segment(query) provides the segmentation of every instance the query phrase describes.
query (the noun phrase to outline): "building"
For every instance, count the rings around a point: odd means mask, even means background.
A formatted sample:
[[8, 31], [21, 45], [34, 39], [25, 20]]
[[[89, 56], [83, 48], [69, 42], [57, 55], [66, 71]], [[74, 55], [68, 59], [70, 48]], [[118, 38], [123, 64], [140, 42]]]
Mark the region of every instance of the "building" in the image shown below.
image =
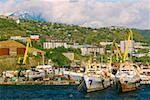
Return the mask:
[[[9, 40], [7, 41], [1, 41], [0, 44], [0, 56], [5, 56], [5, 55], [9, 56], [13, 56], [24, 55], [26, 48], [27, 47], [22, 44], [13, 40]], [[38, 55], [42, 55], [46, 52], [44, 52], [35, 48], [29, 48], [29, 53], [33, 55], [35, 55], [40, 54]]]
[[19, 40], [25, 42], [26, 42], [26, 41], [28, 37], [16, 36], [11, 36], [10, 39], [13, 40]]
[[9, 41], [1, 41], [0, 44], [0, 56], [6, 55], [15, 56], [24, 54], [25, 50], [25, 46], [22, 44], [18, 42], [11, 40], [7, 40]]
[[112, 42], [100, 42], [100, 45], [106, 46], [107, 45], [112, 45], [114, 43]]
[[74, 59], [74, 53], [68, 52], [66, 53], [64, 53], [62, 54], [70, 60], [73, 61]]
[[120, 43], [121, 53], [125, 53], [124, 52], [126, 48], [126, 45], [128, 45], [128, 52], [131, 53], [134, 51], [134, 41], [130, 41], [129, 44], [127, 40], [124, 41], [121, 41]]
[[83, 47], [81, 49], [81, 54], [84, 55], [89, 55], [95, 52], [98, 54], [104, 54], [105, 52], [105, 48], [103, 47], [98, 46], [94, 46], [88, 45], [90, 46], [83, 45]]
[[0, 15], [0, 18], [5, 19], [9, 19], [14, 20], [18, 25], [20, 23], [20, 19], [17, 17], [4, 15]]
[[63, 42], [44, 42], [43, 45], [44, 49], [52, 49], [57, 48], [62, 46], [66, 48], [67, 48], [67, 43]]
[[39, 35], [30, 35], [30, 39], [33, 40], [39, 40], [40, 39]]
[[132, 56], [137, 57], [142, 57], [148, 55], [145, 53], [135, 53], [137, 54], [132, 54]]
[[41, 50], [31, 47], [30, 49], [29, 47], [29, 53], [35, 56], [40, 55], [44, 56], [45, 52]]

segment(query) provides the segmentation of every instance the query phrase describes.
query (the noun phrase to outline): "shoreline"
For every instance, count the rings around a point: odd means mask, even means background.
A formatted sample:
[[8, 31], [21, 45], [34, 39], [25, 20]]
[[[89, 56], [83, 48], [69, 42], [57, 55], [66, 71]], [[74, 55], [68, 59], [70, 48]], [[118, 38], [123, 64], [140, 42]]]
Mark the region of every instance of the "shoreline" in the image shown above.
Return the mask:
[[70, 80], [69, 82], [69, 80], [57, 81], [49, 80], [51, 81], [22, 81], [18, 82], [20, 81], [16, 82], [0, 82], [0, 85], [78, 85], [78, 83], [74, 81]]

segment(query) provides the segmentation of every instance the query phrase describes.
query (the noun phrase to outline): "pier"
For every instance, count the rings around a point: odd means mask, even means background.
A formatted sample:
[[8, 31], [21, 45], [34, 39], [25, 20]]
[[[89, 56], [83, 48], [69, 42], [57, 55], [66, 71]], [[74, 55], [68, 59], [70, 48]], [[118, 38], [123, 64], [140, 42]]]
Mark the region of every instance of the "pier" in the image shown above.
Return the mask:
[[58, 81], [50, 80], [48, 81], [25, 81], [11, 82], [12, 81], [6, 82], [0, 82], [0, 85], [75, 85], [79, 84], [74, 81], [70, 80], [66, 80]]

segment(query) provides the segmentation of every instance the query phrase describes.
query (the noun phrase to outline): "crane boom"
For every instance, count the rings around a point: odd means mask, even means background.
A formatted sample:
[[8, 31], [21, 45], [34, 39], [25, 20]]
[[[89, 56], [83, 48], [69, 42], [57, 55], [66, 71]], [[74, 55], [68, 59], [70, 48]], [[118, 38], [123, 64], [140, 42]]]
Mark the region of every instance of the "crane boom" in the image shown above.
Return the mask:
[[118, 45], [114, 39], [113, 44], [113, 45], [116, 49], [116, 61], [119, 61], [119, 55], [122, 60], [122, 56], [120, 51]]
[[27, 54], [29, 50], [29, 46], [32, 47], [31, 40], [29, 37], [27, 40], [27, 43], [26, 48], [23, 60], [23, 64], [26, 64]]
[[[29, 49], [29, 47], [32, 47], [31, 40], [30, 38], [27, 38], [27, 42], [25, 52], [23, 58], [20, 58], [19, 56], [18, 63], [19, 64], [25, 65], [26, 63], [27, 58]], [[22, 62], [21, 63], [21, 61], [22, 61]]]
[[125, 45], [125, 49], [123, 59], [123, 61], [125, 61], [127, 57], [128, 53], [128, 51], [129, 47], [128, 47], [131, 42], [132, 39], [133, 41], [133, 34], [131, 29], [129, 29], [128, 36], [127, 44]]

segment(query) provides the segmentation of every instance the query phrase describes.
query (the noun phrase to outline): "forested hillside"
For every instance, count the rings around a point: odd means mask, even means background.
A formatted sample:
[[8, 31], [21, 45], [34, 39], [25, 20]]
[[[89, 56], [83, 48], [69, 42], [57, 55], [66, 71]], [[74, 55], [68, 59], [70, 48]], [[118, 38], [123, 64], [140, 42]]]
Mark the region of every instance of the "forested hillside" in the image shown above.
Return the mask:
[[[113, 41], [113, 39], [116, 39], [118, 41], [123, 40], [127, 38], [127, 35], [128, 29], [124, 28], [110, 27], [105, 27], [97, 29], [93, 29], [88, 27], [82, 27], [73, 25], [69, 25], [57, 23], [52, 23], [27, 20], [21, 20], [20, 24], [17, 24], [14, 20], [8, 19], [0, 19], [0, 40], [5, 40], [10, 38], [10, 36], [14, 36], [19, 35], [24, 36], [28, 36], [32, 34], [39, 34], [41, 37], [41, 42], [44, 42], [47, 36], [48, 37], [49, 37], [65, 41], [72, 42], [77, 42], [81, 44], [89, 44], [98, 43], [102, 41]], [[134, 35], [134, 40], [137, 41], [146, 42], [150, 42], [150, 38], [148, 38], [149, 34], [146, 30], [138, 31], [134, 29], [133, 31]], [[140, 34], [137, 32], [139, 32], [142, 34]], [[141, 33], [145, 33], [146, 34], [143, 34]]]

